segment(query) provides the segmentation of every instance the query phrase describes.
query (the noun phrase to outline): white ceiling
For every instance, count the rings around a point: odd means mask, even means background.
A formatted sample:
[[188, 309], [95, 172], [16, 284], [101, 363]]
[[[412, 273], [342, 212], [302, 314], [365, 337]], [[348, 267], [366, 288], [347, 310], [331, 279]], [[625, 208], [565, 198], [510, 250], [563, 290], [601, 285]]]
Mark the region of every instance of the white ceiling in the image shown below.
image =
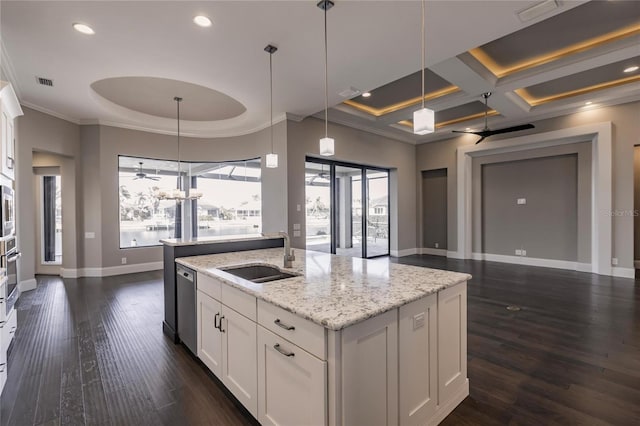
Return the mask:
[[[173, 132], [175, 120], [143, 114], [121, 107], [95, 94], [89, 86], [95, 81], [111, 77], [148, 76], [180, 80], [217, 90], [237, 100], [247, 108], [246, 112], [232, 119], [203, 122], [184, 122], [184, 133], [196, 136], [226, 136], [250, 133], [269, 125], [268, 54], [262, 50], [269, 42], [280, 48], [274, 55], [274, 114], [281, 119], [287, 113], [303, 117], [323, 110], [323, 12], [316, 7], [316, 1], [279, 1], [173, 2], [85, 1], [60, 2], [4, 1], [0, 2], [2, 67], [14, 83], [22, 104], [80, 123], [101, 123], [162, 132]], [[337, 94], [350, 86], [366, 91], [420, 70], [420, 1], [378, 1], [336, 0], [336, 6], [328, 12], [330, 105], [339, 105], [344, 99]], [[456, 55], [579, 5], [585, 1], [563, 1], [557, 10], [525, 24], [521, 23], [514, 13], [538, 1], [427, 1], [427, 66], [438, 65], [441, 73], [458, 61]], [[450, 80], [464, 89], [471, 83], [470, 97], [476, 96], [487, 84], [464, 80], [478, 77], [465, 74], [465, 68], [451, 68]], [[368, 126], [367, 120], [347, 117], [338, 108], [331, 113], [333, 120], [364, 128]], [[70, 27], [75, 21], [91, 25], [97, 34], [89, 37], [76, 32]], [[192, 17], [202, 13], [212, 18], [213, 27], [201, 28], [192, 23]], [[389, 136], [415, 143], [421, 141], [403, 131], [389, 128]], [[54, 79], [54, 88], [37, 85], [35, 76]], [[491, 98], [498, 104], [506, 102], [503, 96]], [[519, 119], [519, 111], [510, 118]]]

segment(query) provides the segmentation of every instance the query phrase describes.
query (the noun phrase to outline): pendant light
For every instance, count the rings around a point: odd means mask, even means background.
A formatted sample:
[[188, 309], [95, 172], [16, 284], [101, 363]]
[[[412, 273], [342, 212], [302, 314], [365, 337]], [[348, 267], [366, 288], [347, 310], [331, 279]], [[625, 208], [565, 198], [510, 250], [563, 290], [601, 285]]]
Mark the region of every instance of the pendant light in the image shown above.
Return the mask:
[[327, 11], [334, 6], [334, 2], [330, 0], [320, 0], [317, 4], [317, 6], [324, 11], [324, 43], [325, 65], [325, 137], [319, 140], [320, 155], [325, 156], [333, 156], [335, 152], [334, 145], [334, 139], [329, 137], [328, 136], [328, 63], [327, 30]]
[[272, 60], [273, 54], [278, 50], [278, 48], [270, 44], [263, 49], [269, 54], [269, 65], [270, 87], [270, 135], [271, 149], [270, 153], [266, 155], [266, 168], [278, 168], [278, 155], [274, 153], [273, 142], [273, 77]]
[[421, 71], [422, 93], [421, 92], [422, 107], [420, 110], [414, 111], [413, 118], [414, 134], [423, 135], [435, 132], [435, 116], [434, 111], [425, 107], [425, 0], [421, 0], [422, 7], [421, 30]]
[[183, 183], [181, 168], [180, 134], [180, 104], [183, 100], [183, 98], [177, 96], [172, 99], [176, 102], [177, 118], [177, 137], [178, 171], [177, 175], [178, 177], [176, 189], [164, 190], [158, 190], [156, 197], [163, 200], [171, 200], [182, 201], [186, 199], [199, 199], [203, 194], [194, 189], [189, 190], [189, 196], [185, 195], [185, 191], [182, 189]]

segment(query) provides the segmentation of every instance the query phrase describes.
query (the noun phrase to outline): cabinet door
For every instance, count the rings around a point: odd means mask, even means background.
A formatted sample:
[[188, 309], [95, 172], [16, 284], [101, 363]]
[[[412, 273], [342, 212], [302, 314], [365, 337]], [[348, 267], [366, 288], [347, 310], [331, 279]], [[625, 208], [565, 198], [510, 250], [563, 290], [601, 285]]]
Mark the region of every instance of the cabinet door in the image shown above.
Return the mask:
[[9, 119], [3, 107], [2, 111], [0, 111], [1, 132], [0, 135], [0, 171], [2, 174], [6, 174], [7, 143], [9, 136]]
[[257, 336], [256, 323], [223, 304], [222, 308], [221, 331], [223, 338], [223, 351], [222, 376], [218, 376], [233, 394], [254, 417], [258, 416], [257, 385]]
[[215, 326], [222, 314], [221, 303], [203, 293], [202, 291], [197, 291], [197, 355], [206, 366], [219, 378], [221, 378], [222, 368], [222, 334]]
[[268, 425], [293, 426], [321, 426], [327, 424], [327, 367], [326, 362], [319, 359], [293, 344], [258, 325], [258, 396], [259, 400], [258, 413], [258, 420], [264, 426]]
[[425, 425], [436, 412], [437, 402], [437, 295], [433, 294], [401, 307], [399, 315], [399, 397], [400, 425]]
[[342, 389], [343, 425], [398, 425], [398, 309], [390, 311], [349, 327], [342, 331], [342, 370], [343, 378]]
[[465, 282], [443, 290], [438, 295], [438, 304], [437, 308], [438, 322], [438, 369], [439, 373], [438, 394], [439, 405], [447, 402], [464, 387], [467, 380], [467, 299], [466, 282]]

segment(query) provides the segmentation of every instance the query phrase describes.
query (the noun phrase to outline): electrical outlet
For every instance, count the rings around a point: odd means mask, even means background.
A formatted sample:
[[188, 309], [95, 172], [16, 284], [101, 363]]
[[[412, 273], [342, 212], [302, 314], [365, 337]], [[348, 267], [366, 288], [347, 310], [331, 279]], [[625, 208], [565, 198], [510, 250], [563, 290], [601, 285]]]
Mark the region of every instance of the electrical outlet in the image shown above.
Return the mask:
[[298, 204], [296, 206], [298, 212], [302, 211], [301, 210], [301, 206], [302, 205]]
[[434, 246], [435, 246], [436, 249], [439, 248], [439, 243], [436, 242]]
[[94, 239], [95, 237], [95, 232], [85, 232], [85, 239]]
[[520, 256], [522, 255], [522, 250], [518, 249], [515, 250], [515, 255]]
[[122, 257], [121, 262], [123, 265], [126, 264], [127, 264], [127, 259], [126, 257]]
[[612, 258], [612, 266], [618, 266], [618, 258]]
[[522, 256], [526, 256], [527, 254], [526, 250], [522, 249], [524, 250], [521, 250], [521, 254]]

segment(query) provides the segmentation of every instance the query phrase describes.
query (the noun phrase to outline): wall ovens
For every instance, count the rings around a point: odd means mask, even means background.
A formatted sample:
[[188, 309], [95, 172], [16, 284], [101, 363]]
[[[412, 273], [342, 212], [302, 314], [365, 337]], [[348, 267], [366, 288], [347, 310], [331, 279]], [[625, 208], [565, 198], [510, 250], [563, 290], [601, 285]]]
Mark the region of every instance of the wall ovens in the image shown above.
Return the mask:
[[16, 301], [19, 296], [18, 281], [18, 272], [17, 261], [22, 254], [16, 250], [16, 237], [10, 237], [0, 241], [0, 267], [4, 269], [7, 279], [0, 292], [0, 322], [6, 321], [9, 317]]

